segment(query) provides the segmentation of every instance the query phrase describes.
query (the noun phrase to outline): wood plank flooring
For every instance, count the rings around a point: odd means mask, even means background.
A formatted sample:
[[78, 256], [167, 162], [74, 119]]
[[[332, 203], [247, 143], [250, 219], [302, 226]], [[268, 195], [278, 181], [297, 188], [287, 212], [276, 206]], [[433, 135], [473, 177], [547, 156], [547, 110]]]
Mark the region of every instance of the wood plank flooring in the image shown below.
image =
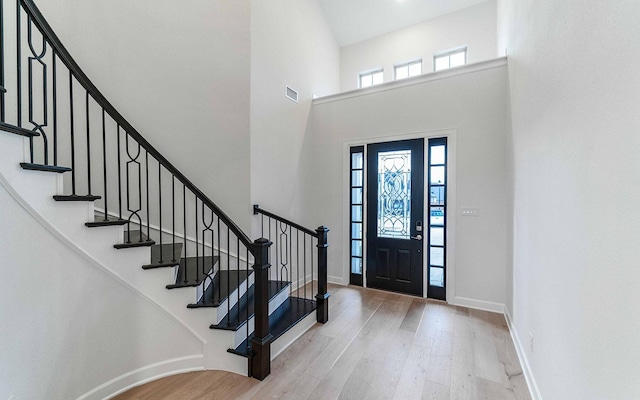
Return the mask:
[[330, 322], [316, 325], [273, 361], [271, 374], [264, 382], [222, 371], [193, 372], [164, 378], [141, 386], [115, 397], [116, 400], [156, 400], [293, 399], [297, 400], [366, 399], [493, 400], [526, 400], [530, 397], [504, 317], [498, 314], [447, 305], [443, 303], [376, 290], [330, 285]]

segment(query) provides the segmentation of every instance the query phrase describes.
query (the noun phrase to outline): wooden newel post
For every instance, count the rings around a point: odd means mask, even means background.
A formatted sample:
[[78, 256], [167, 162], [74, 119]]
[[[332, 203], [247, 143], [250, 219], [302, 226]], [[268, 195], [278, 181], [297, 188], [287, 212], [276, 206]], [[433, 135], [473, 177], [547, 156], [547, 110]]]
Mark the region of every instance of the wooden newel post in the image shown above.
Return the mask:
[[328, 320], [329, 315], [328, 310], [328, 301], [329, 295], [327, 292], [327, 259], [328, 237], [329, 228], [322, 226], [316, 229], [318, 244], [317, 242], [318, 260], [318, 294], [316, 295], [317, 307], [317, 322], [325, 324]]
[[270, 373], [270, 346], [273, 338], [269, 331], [269, 306], [268, 277], [270, 264], [269, 261], [269, 248], [272, 243], [264, 238], [256, 240], [253, 244], [255, 262], [253, 266], [254, 272], [255, 307], [254, 318], [255, 325], [254, 334], [250, 341], [252, 350], [250, 365], [250, 375], [260, 380], [265, 379]]

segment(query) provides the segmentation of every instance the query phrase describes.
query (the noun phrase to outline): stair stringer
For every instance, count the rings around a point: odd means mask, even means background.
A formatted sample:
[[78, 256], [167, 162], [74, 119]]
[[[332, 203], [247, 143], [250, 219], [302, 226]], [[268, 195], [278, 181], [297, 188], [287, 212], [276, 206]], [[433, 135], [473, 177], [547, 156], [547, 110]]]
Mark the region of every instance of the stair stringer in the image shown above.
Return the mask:
[[[190, 287], [167, 290], [166, 285], [175, 282], [176, 267], [144, 270], [140, 267], [150, 261], [150, 247], [115, 249], [112, 244], [121, 243], [124, 233], [124, 226], [109, 226], [90, 229], [83, 224], [94, 219], [94, 204], [90, 202], [56, 202], [52, 196], [63, 192], [62, 175], [38, 171], [25, 171], [18, 166], [28, 153], [28, 139], [12, 135], [0, 134], [0, 179], [10, 187], [20, 202], [28, 205], [48, 229], [72, 244], [93, 260], [95, 264], [144, 296], [165, 311], [204, 343], [203, 368], [221, 370], [247, 375], [248, 369], [246, 358], [227, 352], [246, 339], [246, 328], [235, 331], [215, 330], [209, 328], [212, 322], [224, 318], [224, 312], [216, 315], [208, 307], [187, 309], [186, 305], [198, 300], [198, 288]], [[314, 324], [313, 317], [308, 316], [302, 323], [274, 342], [272, 359]], [[288, 297], [288, 293], [272, 299], [269, 306], [269, 315]], [[253, 317], [249, 322], [249, 332], [253, 333]], [[231, 299], [230, 307], [236, 304], [235, 294]], [[243, 285], [240, 296], [248, 287]]]
[[[133, 386], [168, 375], [204, 369], [204, 341], [156, 303], [108, 270], [89, 254], [80, 248], [42, 217], [18, 192], [5, 175], [21, 178], [23, 184], [31, 187], [31, 191], [45, 197], [51, 195], [57, 184], [56, 175], [10, 168], [5, 168], [11, 160], [17, 159], [24, 144], [21, 138], [0, 134], [0, 192], [3, 198], [3, 212], [10, 214], [3, 217], [3, 246], [16, 257], [5, 260], [5, 287], [2, 291], [13, 304], [3, 304], [4, 328], [13, 334], [6, 339], [18, 353], [13, 354], [5, 367], [9, 380], [3, 383], [3, 388], [22, 398], [43, 398], [52, 396], [56, 398], [104, 399]], [[156, 353], [173, 354], [167, 358], [148, 357], [152, 347], [139, 345], [140, 353], [129, 359], [136, 351], [109, 361], [110, 354], [86, 350], [91, 348], [129, 347], [136, 342], [136, 326], [143, 332], [156, 332], [151, 328], [163, 320], [159, 326], [172, 327], [184, 343], [177, 352], [166, 352], [159, 349]], [[117, 312], [117, 300], [106, 296], [83, 301], [84, 297], [92, 294], [91, 290], [107, 287], [135, 300], [136, 308], [123, 313]], [[103, 347], [106, 339], [100, 335], [104, 331], [114, 332], [120, 314], [134, 323], [126, 325], [130, 335], [125, 338], [134, 340], [127, 346], [121, 346], [114, 342], [117, 334]], [[77, 204], [77, 212], [67, 213], [70, 219], [81, 219], [87, 205]], [[80, 331], [93, 332], [95, 336], [82, 336], [74, 327], [76, 323], [81, 324]], [[78, 275], [63, 275], [67, 267], [77, 270]], [[68, 366], [66, 373], [54, 371], [61, 365]], [[104, 329], [100, 327], [103, 311], [107, 324]], [[135, 314], [143, 310], [150, 312], [136, 319]], [[78, 298], [72, 304], [64, 301], [74, 297]], [[44, 395], [42, 384], [47, 386], [48, 396]], [[159, 346], [158, 338], [148, 340]], [[69, 325], [61, 325], [59, 318], [65, 321]], [[69, 341], [72, 337], [77, 340], [76, 345]], [[25, 316], [8, 319], [12, 315]], [[34, 386], [33, 379], [41, 384]], [[82, 314], [84, 318], [74, 319]]]
[[161, 268], [153, 270], [144, 270], [140, 267], [149, 262], [150, 256], [150, 247], [141, 247], [117, 250], [112, 246], [122, 241], [125, 229], [121, 226], [112, 226], [96, 228], [88, 228], [83, 224], [94, 219], [94, 205], [90, 202], [55, 202], [53, 195], [62, 194], [62, 175], [46, 172], [22, 170], [18, 164], [24, 160], [25, 148], [28, 148], [28, 139], [14, 135], [2, 133], [0, 137], [0, 178], [12, 191], [19, 201], [29, 206], [38, 216], [42, 223], [49, 225], [50, 230], [75, 246], [92, 259], [100, 267], [137, 291], [167, 312], [204, 343], [204, 369], [224, 370], [245, 375], [249, 373], [246, 359], [226, 352], [234, 343], [234, 332], [208, 329], [213, 319], [209, 308], [189, 309], [186, 306], [197, 298], [197, 288], [191, 287], [168, 290], [165, 286], [174, 282], [175, 273], [173, 268]]

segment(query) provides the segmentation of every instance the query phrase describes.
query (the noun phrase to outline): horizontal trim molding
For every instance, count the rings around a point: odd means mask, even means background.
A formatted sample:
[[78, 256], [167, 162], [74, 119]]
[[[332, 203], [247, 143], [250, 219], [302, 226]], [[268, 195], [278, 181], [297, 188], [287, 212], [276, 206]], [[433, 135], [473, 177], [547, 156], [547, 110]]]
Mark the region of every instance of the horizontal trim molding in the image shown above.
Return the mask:
[[501, 303], [498, 303], [455, 296], [450, 304], [460, 306], [486, 311], [504, 314], [505, 309], [505, 305]]
[[483, 61], [445, 70], [428, 73], [406, 79], [384, 83], [363, 89], [359, 89], [322, 97], [313, 100], [311, 104], [316, 105], [334, 102], [378, 93], [402, 88], [410, 86], [419, 85], [434, 81], [440, 80], [491, 69], [503, 67], [508, 65], [507, 57], [501, 57], [491, 60]]
[[347, 285], [344, 283], [344, 279], [342, 277], [332, 276], [330, 274], [327, 278], [328, 283], [330, 283], [340, 285]]

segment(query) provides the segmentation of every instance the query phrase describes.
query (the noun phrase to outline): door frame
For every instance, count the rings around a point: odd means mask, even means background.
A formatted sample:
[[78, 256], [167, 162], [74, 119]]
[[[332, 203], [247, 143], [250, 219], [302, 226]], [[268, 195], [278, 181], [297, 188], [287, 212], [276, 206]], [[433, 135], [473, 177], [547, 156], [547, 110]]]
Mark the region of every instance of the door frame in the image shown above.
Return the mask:
[[[343, 223], [343, 283], [348, 284], [351, 270], [350, 249], [350, 175], [351, 157], [350, 150], [351, 146], [364, 146], [364, 156], [366, 161], [368, 144], [424, 138], [425, 150], [425, 171], [427, 170], [428, 138], [447, 137], [447, 210], [453, 210], [447, 213], [446, 246], [446, 258], [447, 262], [446, 275], [446, 302], [451, 303], [455, 297], [455, 251], [456, 245], [455, 241], [456, 223], [456, 171], [457, 129], [443, 129], [437, 130], [362, 138], [343, 142], [343, 190], [342, 195], [343, 213], [342, 217]], [[366, 234], [363, 234], [363, 287], [367, 287], [366, 272], [366, 253], [367, 245]], [[426, 269], [423, 274], [423, 292], [422, 297], [427, 298], [428, 276]], [[428, 252], [423, 250], [423, 269], [428, 267]], [[429, 196], [424, 196], [424, 211], [428, 214], [429, 206]], [[428, 174], [424, 173], [424, 185], [428, 188]], [[363, 215], [367, 214], [367, 201], [363, 208]], [[365, 198], [368, 189], [365, 185], [363, 196]], [[364, 231], [368, 229], [365, 220]]]

